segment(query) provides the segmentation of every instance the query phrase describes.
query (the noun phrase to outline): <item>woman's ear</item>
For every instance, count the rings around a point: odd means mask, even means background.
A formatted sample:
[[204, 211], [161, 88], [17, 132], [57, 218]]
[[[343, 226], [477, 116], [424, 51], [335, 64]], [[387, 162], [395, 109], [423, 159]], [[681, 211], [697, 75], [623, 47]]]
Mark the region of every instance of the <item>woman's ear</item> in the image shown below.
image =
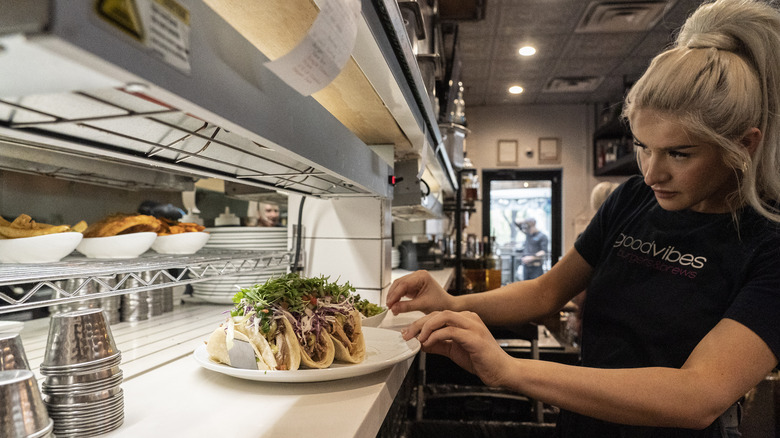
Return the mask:
[[752, 156], [760, 143], [762, 139], [763, 135], [759, 129], [755, 127], [753, 127], [746, 130], [740, 142], [747, 149], [748, 153]]

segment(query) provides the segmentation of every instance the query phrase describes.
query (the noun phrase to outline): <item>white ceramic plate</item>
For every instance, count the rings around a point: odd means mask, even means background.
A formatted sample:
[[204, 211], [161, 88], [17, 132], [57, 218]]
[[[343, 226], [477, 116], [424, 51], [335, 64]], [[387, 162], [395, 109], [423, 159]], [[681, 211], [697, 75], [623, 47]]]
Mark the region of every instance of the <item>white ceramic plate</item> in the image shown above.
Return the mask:
[[[232, 298], [233, 294], [223, 296], [213, 295], [203, 295], [194, 293], [190, 299], [185, 298], [186, 302], [200, 303], [204, 303], [226, 305], [233, 305]], [[204, 353], [205, 355], [205, 348]]]
[[256, 250], [274, 250], [279, 251], [286, 250], [287, 245], [278, 243], [271, 244], [233, 243], [228, 243], [208, 242], [204, 247], [211, 248], [241, 249]]
[[0, 263], [44, 263], [57, 262], [67, 255], [73, 252], [82, 240], [83, 236], [80, 232], [63, 232], [45, 235], [11, 239], [0, 239]]
[[264, 233], [286, 233], [287, 229], [284, 227], [249, 227], [234, 226], [230, 227], [209, 227], [204, 231], [211, 232], [238, 233], [255, 233], [259, 234]]
[[420, 342], [415, 338], [405, 342], [400, 333], [392, 330], [367, 327], [363, 330], [366, 342], [366, 359], [360, 364], [350, 364], [334, 362], [331, 367], [324, 369], [301, 369], [294, 371], [267, 371], [240, 369], [217, 363], [210, 360], [206, 351], [206, 346], [202, 344], [194, 352], [195, 360], [204, 368], [232, 376], [250, 380], [269, 382], [315, 382], [335, 380], [366, 375], [392, 366], [415, 355], [420, 350]]
[[204, 232], [186, 232], [183, 233], [159, 236], [155, 239], [151, 247], [156, 252], [162, 254], [193, 254], [202, 248], [208, 242], [210, 235]]
[[388, 312], [388, 308], [384, 308], [384, 310], [380, 313], [371, 317], [361, 319], [361, 325], [364, 327], [378, 327], [384, 319]]
[[135, 233], [105, 237], [83, 238], [75, 249], [89, 258], [134, 258], [139, 256], [148, 250], [152, 245], [157, 237], [157, 233], [151, 232]]

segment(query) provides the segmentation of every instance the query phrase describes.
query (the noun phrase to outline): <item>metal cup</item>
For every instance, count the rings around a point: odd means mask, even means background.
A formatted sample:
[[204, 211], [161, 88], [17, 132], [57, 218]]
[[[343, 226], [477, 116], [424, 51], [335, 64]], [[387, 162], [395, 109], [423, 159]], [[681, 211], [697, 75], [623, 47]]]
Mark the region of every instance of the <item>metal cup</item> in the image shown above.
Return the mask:
[[110, 387], [91, 391], [73, 391], [66, 393], [46, 393], [46, 404], [50, 407], [55, 406], [68, 407], [75, 404], [90, 403], [97, 403], [111, 398], [121, 393], [121, 388], [118, 384]]
[[0, 333], [0, 371], [20, 369], [29, 369], [29, 364], [21, 340], [19, 333]]
[[103, 367], [91, 370], [76, 372], [71, 371], [64, 373], [46, 374], [42, 372], [46, 377], [43, 383], [43, 387], [60, 388], [67, 388], [93, 384], [106, 381], [117, 376], [122, 376], [122, 372], [118, 364], [108, 367]]
[[0, 372], [0, 436], [7, 438], [26, 438], [32, 436], [46, 436], [53, 428], [53, 423], [49, 416], [33, 373], [29, 370], [9, 370]]
[[[149, 315], [149, 291], [141, 291], [122, 295], [121, 300], [121, 320], [134, 322], [148, 319]], [[150, 279], [148, 273], [137, 273], [138, 278], [131, 277], [126, 280], [123, 287], [129, 289], [148, 285]]]
[[47, 368], [52, 369], [85, 368], [91, 363], [101, 363], [119, 354], [104, 313], [101, 309], [85, 309], [53, 315], [50, 319], [49, 331], [47, 344], [41, 369]]

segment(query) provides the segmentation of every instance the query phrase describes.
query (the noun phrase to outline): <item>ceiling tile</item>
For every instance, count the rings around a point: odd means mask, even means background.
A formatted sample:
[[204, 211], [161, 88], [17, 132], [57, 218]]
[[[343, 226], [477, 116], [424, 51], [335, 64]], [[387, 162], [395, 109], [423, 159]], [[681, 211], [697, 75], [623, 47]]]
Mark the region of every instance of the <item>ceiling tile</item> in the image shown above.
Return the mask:
[[[650, 32], [575, 34], [574, 30], [590, 0], [488, 0], [485, 19], [477, 22], [458, 22], [459, 49], [462, 62], [462, 80], [465, 86], [464, 99], [469, 106], [553, 103], [580, 104], [592, 104], [621, 99], [624, 93], [624, 82], [637, 80], [652, 58], [669, 44], [686, 17], [697, 7], [701, 0], [677, 0], [675, 4]], [[546, 81], [555, 76], [593, 76], [604, 76], [602, 82], [594, 92], [582, 93], [546, 93], [540, 92]], [[530, 58], [520, 58], [516, 51], [523, 42], [532, 42], [538, 49], [537, 55]], [[505, 91], [512, 83], [520, 83], [527, 90], [519, 96], [511, 96]]]

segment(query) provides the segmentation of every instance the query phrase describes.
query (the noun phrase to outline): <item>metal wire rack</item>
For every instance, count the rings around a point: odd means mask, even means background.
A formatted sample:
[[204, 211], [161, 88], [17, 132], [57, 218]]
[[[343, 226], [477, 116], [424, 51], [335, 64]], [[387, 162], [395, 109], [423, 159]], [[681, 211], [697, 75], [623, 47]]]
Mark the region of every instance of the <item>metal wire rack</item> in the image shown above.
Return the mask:
[[[345, 197], [370, 195], [364, 189], [302, 162], [286, 153], [276, 151], [217, 125], [201, 119], [137, 91], [117, 88], [39, 96], [0, 99], [0, 126], [52, 140], [76, 152], [94, 156], [95, 151], [113, 159], [124, 158], [130, 163], [143, 164], [200, 177], [216, 177], [235, 181], [243, 184], [319, 197]], [[28, 142], [27, 146], [36, 147], [35, 142]]]
[[[0, 314], [9, 313], [77, 301], [119, 295], [199, 282], [223, 276], [262, 271], [292, 264], [293, 254], [285, 251], [278, 252], [204, 249], [193, 255], [177, 256], [148, 253], [138, 258], [114, 260], [102, 259], [89, 259], [82, 256], [71, 255], [56, 263], [29, 265], [0, 264], [0, 286], [12, 286], [20, 288], [24, 291], [19, 298], [0, 291]], [[37, 295], [50, 294], [55, 298], [36, 299]], [[86, 290], [99, 290], [99, 292], [85, 296]], [[74, 282], [62, 282], [68, 279], [79, 279]], [[130, 283], [139, 285], [131, 288], [126, 287]]]

